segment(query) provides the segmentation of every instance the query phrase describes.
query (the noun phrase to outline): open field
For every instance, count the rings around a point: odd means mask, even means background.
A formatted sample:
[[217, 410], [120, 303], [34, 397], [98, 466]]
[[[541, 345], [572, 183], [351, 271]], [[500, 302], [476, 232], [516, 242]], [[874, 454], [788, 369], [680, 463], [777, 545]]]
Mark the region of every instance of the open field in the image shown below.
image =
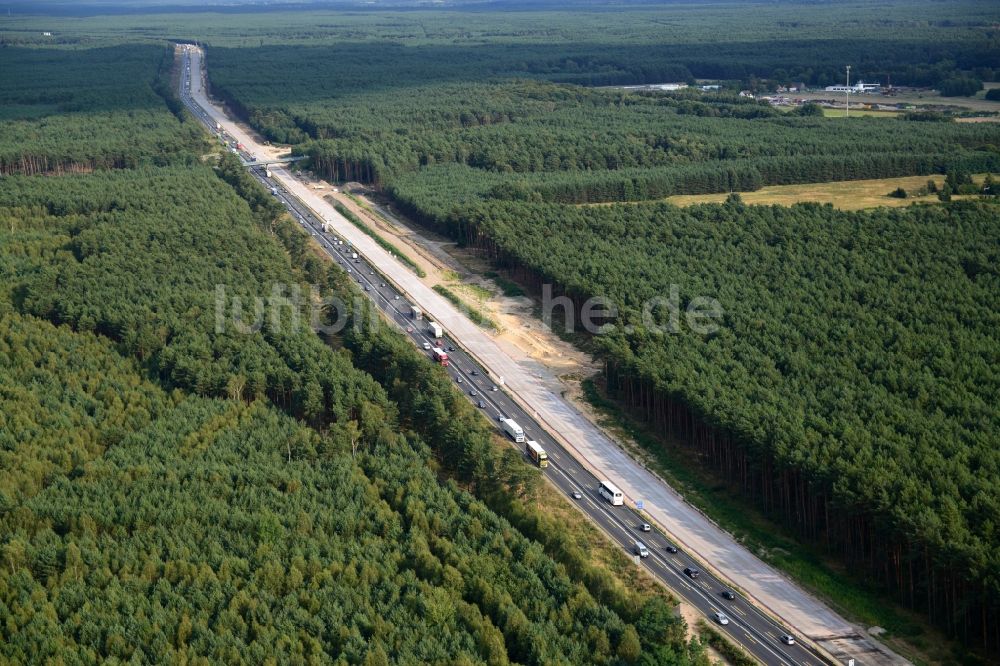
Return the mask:
[[[902, 93], [891, 96], [881, 95], [851, 95], [851, 104], [911, 104], [915, 106], [950, 106], [966, 108], [976, 111], [995, 112], [1000, 112], [1000, 102], [991, 101], [978, 97], [942, 97], [935, 91], [923, 91]], [[844, 94], [824, 91], [817, 91], [796, 93], [794, 96], [808, 101], [830, 99], [843, 103]]]
[[[858, 117], [863, 116], [872, 117], [895, 118], [900, 115], [901, 111], [886, 111], [878, 110], [858, 109], [850, 108], [850, 117]], [[824, 117], [835, 118], [845, 117], [847, 114], [845, 109], [839, 108], [824, 108], [823, 113]]]
[[[739, 193], [745, 203], [760, 205], [789, 205], [805, 202], [828, 203], [841, 210], [858, 210], [883, 206], [888, 207], [900, 207], [918, 203], [933, 203], [938, 201], [936, 195], [898, 199], [887, 195], [899, 186], [908, 191], [916, 191], [932, 179], [939, 188], [944, 184], [944, 175], [933, 175], [878, 179], [764, 187], [754, 192]], [[686, 206], [703, 203], [723, 203], [729, 194], [717, 193], [702, 195], [679, 195], [666, 198], [668, 202], [680, 206]], [[978, 184], [985, 174], [979, 174], [973, 177]]]

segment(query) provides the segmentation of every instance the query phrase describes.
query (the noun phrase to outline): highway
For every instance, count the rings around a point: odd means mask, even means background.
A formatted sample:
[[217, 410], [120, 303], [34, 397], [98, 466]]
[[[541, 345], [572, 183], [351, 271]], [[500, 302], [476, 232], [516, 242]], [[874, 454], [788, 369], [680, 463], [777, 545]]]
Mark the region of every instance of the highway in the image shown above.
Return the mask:
[[[572, 428], [551, 426], [558, 414], [539, 419], [540, 404], [562, 401], [557, 395], [539, 397], [538, 388], [516, 384], [512, 375], [505, 384], [496, 371], [496, 352], [470, 345], [469, 335], [458, 335], [471, 323], [440, 315], [442, 306], [420, 290], [430, 291], [349, 222], [321, 208], [327, 205], [281, 167], [274, 167], [270, 179], [262, 165], [248, 168], [279, 199], [329, 256], [355, 279], [364, 293], [421, 348], [426, 344], [434, 345], [424, 320], [411, 319], [411, 307], [417, 305], [444, 325], [450, 364], [447, 371], [464, 393], [499, 427], [499, 418], [511, 417], [524, 429], [527, 439], [538, 441], [548, 454], [550, 463], [543, 475], [604, 530], [617, 545], [632, 555], [637, 540], [647, 545], [649, 555], [638, 562], [708, 618], [722, 632], [764, 664], [846, 663], [850, 656], [859, 664], [906, 663], [858, 633], [857, 629], [833, 614], [840, 624], [827, 634], [823, 651], [801, 638], [789, 646], [781, 636], [795, 633], [760, 607], [761, 585], [793, 585], [729, 539], [722, 548], [738, 549], [757, 564], [762, 579], [727, 576], [741, 582], [741, 591], [716, 574], [723, 568], [709, 558], [695, 558], [687, 542], [722, 532], [677, 498], [678, 505], [659, 500], [658, 490], [645, 496], [655, 498], [642, 516], [634, 510], [636, 494], [616, 478], [609, 479], [625, 491], [626, 505], [612, 506], [596, 492], [599, 482], [608, 479], [599, 469], [619, 469], [614, 465], [599, 468], [587, 455], [595, 443], [570, 442]], [[252, 141], [204, 98], [199, 50], [184, 50], [180, 95], [191, 112], [215, 132], [218, 123], [247, 147], [240, 154], [246, 164], [257, 160]], [[680, 505], [700, 517], [699, 532], [681, 541], [672, 535], [693, 520], [676, 508]], [[791, 610], [808, 613], [813, 604], [832, 615], [832, 611], [800, 592], [801, 597], [811, 601]], [[730, 622], [723, 626], [713, 619], [716, 612], [724, 612]], [[687, 567], [701, 570], [697, 579], [685, 574]], [[733, 590], [735, 599], [723, 598], [723, 590]], [[641, 525], [647, 522], [653, 525], [651, 532], [642, 532]], [[756, 604], [746, 597], [745, 590], [752, 590]], [[719, 548], [707, 548], [707, 552], [720, 553]]]

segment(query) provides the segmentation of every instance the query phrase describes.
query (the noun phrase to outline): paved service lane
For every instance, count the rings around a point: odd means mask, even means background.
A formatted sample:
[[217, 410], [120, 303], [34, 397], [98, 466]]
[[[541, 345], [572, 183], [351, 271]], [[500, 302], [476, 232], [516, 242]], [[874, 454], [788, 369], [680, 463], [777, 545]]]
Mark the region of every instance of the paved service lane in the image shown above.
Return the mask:
[[[625, 454], [594, 425], [535, 376], [535, 368], [524, 367], [504, 352], [489, 336], [332, 208], [329, 204], [282, 167], [272, 167], [269, 180], [261, 167], [252, 171], [270, 188], [279, 188], [279, 196], [332, 256], [369, 288], [367, 292], [391, 319], [406, 329], [410, 304], [419, 305], [427, 317], [442, 324], [455, 348], [450, 374], [465, 387], [474, 386], [491, 417], [511, 416], [549, 452], [551, 464], [545, 476], [568, 494], [577, 489], [583, 496], [580, 505], [611, 537], [631, 552], [634, 540], [641, 539], [650, 549], [650, 557], [641, 561], [651, 572], [708, 615], [721, 610], [729, 616], [731, 624], [719, 627], [764, 663], [815, 664], [831, 661], [820, 654], [834, 655], [841, 664], [854, 657], [857, 664], [891, 664], [906, 663], [751, 554], [657, 478]], [[201, 71], [201, 52], [192, 48], [184, 53], [193, 76], [182, 75], [181, 94], [191, 110], [213, 130], [218, 126], [246, 148], [243, 158], [263, 152], [252, 137], [211, 104], [204, 93]], [[606, 505], [596, 494], [598, 479], [608, 479], [624, 491], [629, 506], [642, 499], [644, 520], [656, 526], [651, 534], [636, 531], [641, 519], [631, 509]], [[786, 633], [804, 636], [820, 646], [782, 644], [780, 637]], [[419, 345], [431, 341], [421, 327], [415, 325], [410, 335]], [[741, 591], [733, 602], [720, 597], [721, 590], [734, 587], [734, 580]], [[349, 246], [363, 257], [358, 265], [341, 254]], [[683, 574], [685, 567], [696, 567], [703, 572], [695, 581]], [[488, 390], [502, 378], [504, 390]], [[679, 553], [667, 553], [667, 545], [678, 546]], [[335, 244], [326, 227], [344, 245]]]

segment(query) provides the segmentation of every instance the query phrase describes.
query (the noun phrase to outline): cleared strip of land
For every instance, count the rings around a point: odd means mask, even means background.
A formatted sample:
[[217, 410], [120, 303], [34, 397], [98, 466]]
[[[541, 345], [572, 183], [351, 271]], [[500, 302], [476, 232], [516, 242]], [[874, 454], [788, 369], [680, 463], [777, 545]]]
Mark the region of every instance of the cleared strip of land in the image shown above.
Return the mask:
[[[944, 175], [912, 176], [893, 178], [791, 185], [771, 186], [752, 192], [739, 193], [746, 204], [767, 205], [790, 205], [804, 202], [829, 203], [842, 210], [857, 210], [882, 206], [891, 207], [907, 206], [916, 203], [933, 203], [938, 201], [936, 194], [919, 197], [911, 196], [904, 199], [892, 197], [888, 194], [901, 187], [908, 192], [916, 192], [925, 186], [928, 181], [933, 181], [939, 189], [944, 185]], [[666, 198], [668, 202], [680, 206], [686, 206], [702, 203], [718, 203], [726, 200], [728, 193], [697, 195], [678, 195]], [[981, 183], [985, 173], [972, 177], [976, 183]]]

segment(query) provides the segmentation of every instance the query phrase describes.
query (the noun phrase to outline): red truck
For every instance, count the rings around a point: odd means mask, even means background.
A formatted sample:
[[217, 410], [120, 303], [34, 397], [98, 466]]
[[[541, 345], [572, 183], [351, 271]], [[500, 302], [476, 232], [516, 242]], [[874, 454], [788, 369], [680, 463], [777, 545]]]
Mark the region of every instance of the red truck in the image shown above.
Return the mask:
[[448, 366], [449, 362], [447, 353], [441, 348], [436, 347], [432, 349], [432, 355], [435, 361], [439, 364], [443, 366]]

